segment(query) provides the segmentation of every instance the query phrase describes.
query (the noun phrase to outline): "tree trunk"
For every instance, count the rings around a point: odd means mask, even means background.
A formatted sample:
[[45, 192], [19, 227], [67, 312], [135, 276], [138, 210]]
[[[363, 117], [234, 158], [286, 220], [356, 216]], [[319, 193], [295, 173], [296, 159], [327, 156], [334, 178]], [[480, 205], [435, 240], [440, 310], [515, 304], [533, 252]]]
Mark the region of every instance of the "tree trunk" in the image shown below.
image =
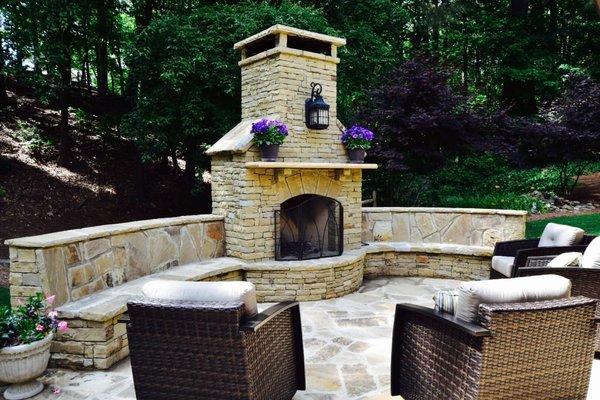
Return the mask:
[[72, 143], [69, 131], [69, 106], [68, 95], [71, 82], [71, 70], [70, 61], [61, 66], [61, 86], [59, 98], [60, 110], [60, 122], [58, 127], [59, 137], [59, 153], [58, 164], [62, 166], [68, 166], [71, 162], [71, 151]]
[[0, 105], [3, 106], [7, 105], [9, 101], [8, 95], [6, 90], [7, 82], [7, 78], [5, 74], [4, 67], [5, 58], [2, 35], [0, 31]]
[[135, 180], [134, 178], [135, 186], [136, 196], [139, 201], [147, 201], [148, 195], [146, 187], [145, 176], [145, 170], [142, 158], [142, 152], [138, 146], [134, 145], [135, 171]]
[[[510, 72], [504, 76], [501, 96], [503, 107], [512, 115], [534, 115], [537, 111], [537, 105], [535, 97], [535, 82], [531, 80], [516, 79]], [[509, 27], [514, 33], [515, 40], [522, 40], [529, 34], [527, 28], [527, 15], [529, 7], [529, 0], [511, 0], [510, 10]], [[513, 71], [526, 68], [528, 63], [526, 57], [521, 56], [519, 50], [515, 52], [508, 52], [504, 63], [508, 70]], [[516, 44], [507, 43], [507, 46]]]
[[95, 0], [96, 10], [96, 32], [97, 36], [96, 51], [97, 83], [97, 88], [100, 93], [108, 93], [108, 46], [110, 27], [110, 17], [108, 8], [110, 4], [105, 0]]

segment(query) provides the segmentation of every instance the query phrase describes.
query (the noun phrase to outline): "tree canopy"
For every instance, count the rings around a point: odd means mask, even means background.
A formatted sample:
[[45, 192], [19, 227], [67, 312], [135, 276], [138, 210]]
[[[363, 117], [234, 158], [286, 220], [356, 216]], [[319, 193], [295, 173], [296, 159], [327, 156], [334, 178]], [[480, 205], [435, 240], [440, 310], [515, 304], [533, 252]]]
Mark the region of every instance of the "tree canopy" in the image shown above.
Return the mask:
[[[452, 140], [464, 141], [474, 131], [461, 120], [465, 106], [484, 114], [504, 113], [515, 117], [538, 118], [568, 90], [590, 90], [566, 88], [564, 75], [575, 74], [583, 79], [600, 79], [600, 20], [596, 0], [359, 0], [249, 0], [241, 1], [175, 0], [5, 0], [0, 5], [0, 103], [7, 104], [6, 85], [15, 83], [33, 88], [40, 97], [61, 111], [62, 118], [56, 134], [60, 149], [59, 163], [67, 165], [73, 158], [70, 146], [70, 110], [81, 110], [101, 118], [109, 118], [119, 136], [131, 139], [138, 146], [140, 163], [161, 162], [171, 157], [173, 169], [180, 169], [176, 159], [186, 159], [183, 174], [191, 189], [201, 167], [209, 165], [201, 150], [230, 129], [239, 119], [240, 99], [238, 57], [231, 44], [276, 23], [342, 36], [349, 41], [340, 52], [338, 110], [343, 122], [349, 124], [359, 119], [358, 110], [382, 107], [383, 90], [393, 97], [395, 125], [386, 126], [379, 117], [380, 128], [411, 133], [389, 141], [399, 149], [417, 140], [423, 130], [438, 131], [437, 139], [426, 145], [444, 147]], [[396, 90], [402, 80], [414, 91], [419, 89], [408, 73], [426, 79], [426, 72], [413, 63], [421, 54], [435, 60], [446, 72], [429, 85], [438, 104], [419, 107], [402, 103], [407, 97]], [[597, 114], [584, 121], [579, 114], [583, 108], [569, 111], [565, 103], [562, 125], [582, 131], [574, 125], [596, 126]], [[374, 89], [379, 90], [379, 101], [371, 96]], [[441, 160], [439, 154], [432, 158], [434, 165]], [[433, 107], [442, 114], [432, 115]], [[454, 93], [445, 98], [446, 89]]]

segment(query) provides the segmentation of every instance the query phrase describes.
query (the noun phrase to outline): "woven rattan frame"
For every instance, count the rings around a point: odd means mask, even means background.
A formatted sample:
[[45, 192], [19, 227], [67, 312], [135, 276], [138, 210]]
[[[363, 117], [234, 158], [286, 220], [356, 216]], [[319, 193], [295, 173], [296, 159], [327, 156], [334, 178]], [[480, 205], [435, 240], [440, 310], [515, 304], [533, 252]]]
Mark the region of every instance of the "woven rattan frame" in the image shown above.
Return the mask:
[[591, 373], [595, 325], [594, 316], [597, 300], [582, 297], [530, 303], [491, 305], [481, 305], [480, 310], [481, 326], [468, 324], [435, 311], [421, 307], [401, 304], [397, 306], [393, 333], [391, 386], [393, 395], [402, 395], [405, 400], [463, 399], [470, 400], [490, 400], [519, 399], [523, 400], [558, 399], [582, 400], [586, 398]]
[[[518, 276], [530, 276], [548, 274], [555, 274], [570, 279], [572, 286], [571, 292], [573, 296], [585, 296], [591, 298], [600, 299], [600, 269], [590, 268], [571, 267], [565, 268], [545, 268], [548, 262], [554, 258], [554, 256], [548, 256], [544, 257], [538, 257], [528, 260], [527, 266], [518, 270]], [[600, 325], [597, 330], [595, 346], [596, 358], [600, 359]], [[600, 319], [600, 304], [596, 314]]]
[[251, 319], [243, 320], [244, 304], [232, 303], [223, 304], [209, 303], [198, 304], [137, 300], [128, 303], [129, 322], [127, 327], [135, 391], [138, 400], [194, 400], [241, 399], [254, 400], [291, 399], [297, 390], [304, 390], [304, 362], [299, 304], [295, 303], [281, 303]]

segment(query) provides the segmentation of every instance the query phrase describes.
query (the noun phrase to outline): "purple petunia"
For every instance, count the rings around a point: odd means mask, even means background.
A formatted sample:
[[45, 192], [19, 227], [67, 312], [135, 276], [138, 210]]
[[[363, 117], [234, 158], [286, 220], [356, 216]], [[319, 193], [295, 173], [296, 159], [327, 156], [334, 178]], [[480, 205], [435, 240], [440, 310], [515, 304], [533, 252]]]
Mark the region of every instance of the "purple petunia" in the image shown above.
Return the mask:
[[356, 125], [355, 125], [343, 132], [341, 139], [343, 143], [347, 143], [353, 139], [357, 140], [361, 140], [370, 142], [374, 139], [374, 135], [372, 131], [368, 130], [369, 129]]
[[286, 125], [281, 121], [265, 119], [262, 119], [257, 122], [252, 124], [252, 134], [267, 134], [270, 128], [276, 128], [277, 132], [285, 136], [289, 135], [288, 134], [288, 129]]
[[288, 127], [281, 121], [265, 119], [264, 118], [252, 124], [251, 132], [254, 136], [255, 142], [259, 145], [282, 144], [285, 138], [288, 134]]

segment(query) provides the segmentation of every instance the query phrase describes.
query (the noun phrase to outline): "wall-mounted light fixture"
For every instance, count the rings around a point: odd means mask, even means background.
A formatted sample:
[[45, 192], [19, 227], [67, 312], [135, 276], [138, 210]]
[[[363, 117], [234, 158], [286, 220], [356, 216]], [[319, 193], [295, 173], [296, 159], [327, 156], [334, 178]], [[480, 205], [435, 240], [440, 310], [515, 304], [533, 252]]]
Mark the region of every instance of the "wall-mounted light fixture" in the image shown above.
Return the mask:
[[311, 82], [311, 97], [305, 101], [305, 120], [306, 125], [309, 129], [320, 130], [328, 129], [329, 121], [329, 110], [330, 106], [326, 104], [321, 95], [322, 91], [322, 87], [320, 83]]

